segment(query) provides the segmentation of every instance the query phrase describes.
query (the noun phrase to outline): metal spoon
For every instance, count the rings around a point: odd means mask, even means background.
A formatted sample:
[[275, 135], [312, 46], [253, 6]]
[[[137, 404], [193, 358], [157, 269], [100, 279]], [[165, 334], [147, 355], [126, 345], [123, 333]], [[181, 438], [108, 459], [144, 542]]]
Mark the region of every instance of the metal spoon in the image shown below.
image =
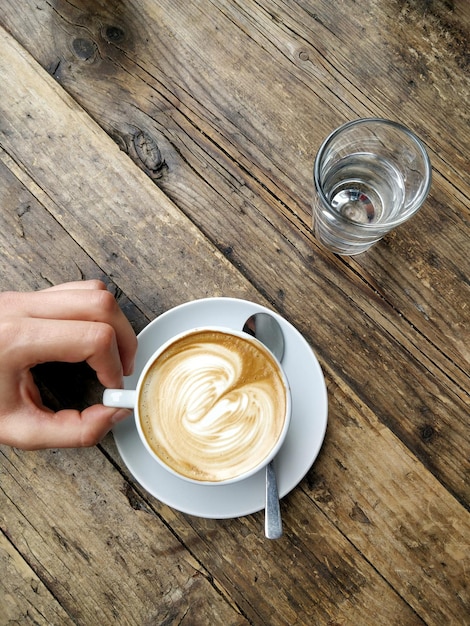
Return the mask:
[[[255, 337], [260, 341], [272, 352], [280, 363], [284, 353], [284, 337], [279, 324], [274, 317], [266, 313], [259, 312], [253, 315], [248, 318], [243, 327], [243, 331]], [[265, 521], [265, 534], [268, 539], [279, 539], [283, 533], [278, 490], [273, 461], [266, 466], [266, 498]]]

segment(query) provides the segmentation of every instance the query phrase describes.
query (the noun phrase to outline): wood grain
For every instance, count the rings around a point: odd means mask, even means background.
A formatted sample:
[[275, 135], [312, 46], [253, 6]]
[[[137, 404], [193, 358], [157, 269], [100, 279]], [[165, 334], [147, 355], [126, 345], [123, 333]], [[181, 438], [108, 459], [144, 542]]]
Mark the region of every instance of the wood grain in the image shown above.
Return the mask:
[[[136, 24], [127, 21], [135, 19], [119, 2], [115, 12], [86, 14], [86, 2], [82, 7], [59, 1], [57, 15], [53, 14], [41, 36], [28, 41], [24, 27], [15, 30], [45, 67], [52, 67], [54, 56], [62, 63], [53, 74], [165, 191], [235, 263], [242, 264], [252, 280], [260, 280], [252, 248], [245, 243], [272, 223], [269, 239], [282, 249], [283, 237], [295, 242], [295, 232], [310, 222], [311, 174], [314, 152], [323, 137], [344, 118], [333, 118], [325, 125], [312, 122], [311, 109], [325, 109], [314, 102], [325, 89], [323, 71], [314, 83], [306, 83], [304, 75], [287, 54], [268, 55], [260, 40], [243, 47], [243, 64], [235, 59], [227, 42], [222, 50], [220, 42], [207, 31], [230, 33], [230, 43], [242, 37], [242, 25], [263, 26], [264, 38], [272, 30], [271, 38], [279, 44], [288, 34], [295, 35], [294, 25], [307, 24], [311, 30], [331, 21], [333, 16], [317, 15], [313, 17], [291, 6], [274, 21], [266, 10], [250, 16], [230, 10], [230, 21], [223, 12], [207, 7], [211, 20], [201, 20], [201, 7], [180, 6], [150, 14], [144, 32], [141, 13]], [[458, 141], [466, 142], [466, 125], [461, 112], [450, 104], [436, 108], [436, 127], [431, 146], [436, 152], [432, 157], [438, 172], [430, 200], [414, 220], [388, 238], [381, 247], [382, 254], [371, 258], [376, 278], [371, 285], [462, 370], [468, 370], [469, 356], [462, 335], [462, 319], [468, 321], [468, 310], [462, 305], [470, 296], [468, 285], [462, 278], [469, 270], [464, 246], [468, 236], [468, 182], [449, 184], [449, 166], [438, 156], [451, 145], [438, 135], [440, 121], [456, 120], [448, 132]], [[225, 112], [226, 104], [217, 102], [218, 93], [233, 95], [235, 80], [252, 88], [239, 96], [254, 128], [267, 130], [263, 136], [257, 134], [248, 146], [249, 135], [242, 119], [235, 125], [229, 115], [215, 119], [212, 112], [216, 106]], [[84, 64], [70, 48], [70, 41], [85, 29], [99, 53]], [[134, 144], [146, 136], [148, 151], [157, 150], [164, 166], [154, 171], [146, 166]], [[282, 94], [295, 93], [296, 110], [276, 106], [285, 99], [274, 91], [267, 68], [276, 76]], [[391, 84], [381, 86], [380, 93], [394, 93], [404, 88], [404, 79], [381, 71], [380, 79]], [[157, 64], [150, 45], [140, 41], [145, 32], [149, 41], [158, 41], [169, 57], [178, 48], [178, 58], [159, 58]], [[120, 24], [121, 37], [113, 48], [105, 37], [106, 21]], [[290, 177], [285, 186], [294, 194], [303, 189], [301, 199], [272, 188], [271, 179], [278, 180], [287, 173]], [[274, 285], [284, 293], [290, 283], [273, 274], [260, 286], [265, 290]], [[461, 38], [455, 45], [454, 56], [446, 49], [449, 73], [463, 54]], [[307, 239], [303, 272], [311, 273], [311, 258], [318, 253]], [[469, 86], [455, 73], [457, 96], [465, 102]], [[445, 37], [436, 17], [423, 16], [422, 28], [435, 24], [438, 37]], [[181, 76], [183, 68], [195, 63], [195, 49], [201, 58], [197, 73]], [[416, 104], [422, 102], [421, 91], [436, 90], [437, 81], [420, 83]], [[388, 115], [384, 104], [381, 111], [354, 110], [354, 115]], [[450, 146], [461, 158], [468, 154], [468, 145]], [[391, 292], [389, 285], [381, 286], [388, 276], [403, 288]], [[263, 80], [234, 73], [236, 69], [247, 73], [264, 72]], [[343, 13], [333, 41], [345, 33]], [[451, 323], [439, 313], [447, 308], [456, 314]], [[448, 303], [446, 308], [429, 308], [436, 298]], [[292, 207], [298, 207], [299, 219], [290, 224]], [[446, 207], [447, 194], [457, 195], [457, 201]], [[323, 27], [321, 41], [333, 37], [328, 29]], [[444, 235], [437, 250], [434, 244], [436, 232]], [[457, 252], [462, 252], [450, 267], [446, 260]], [[211, 70], [210, 58], [217, 58], [217, 73]], [[447, 31], [454, 33], [458, 26], [447, 23]], [[312, 30], [310, 39], [317, 42], [320, 34]], [[386, 17], [388, 29], [392, 28], [393, 15]], [[105, 75], [107, 91], [98, 88]], [[403, 30], [404, 14], [400, 13], [399, 29]], [[355, 60], [361, 68], [366, 65], [364, 58]], [[440, 65], [430, 58], [435, 74]], [[178, 10], [177, 32], [173, 21]], [[254, 153], [262, 144], [263, 154]], [[401, 276], [393, 275], [399, 265]], [[292, 249], [283, 247], [290, 258]], [[464, 172], [469, 162], [461, 162]], [[253, 98], [264, 100], [251, 104]], [[259, 115], [269, 115], [269, 122]], [[349, 278], [339, 286], [349, 285]]]
[[0, 594], [2, 615], [0, 619], [2, 624], [11, 624], [15, 623], [28, 624], [71, 625], [73, 622], [59, 603], [55, 601], [51, 593], [25, 561], [17, 550], [4, 535], [0, 533], [0, 566], [2, 574], [0, 581]]
[[[207, 572], [189, 554], [160, 519], [151, 510], [137, 506], [138, 499], [134, 496], [132, 507], [126, 495], [127, 486], [97, 448], [86, 451], [53, 451], [28, 455], [26, 460], [12, 450], [2, 451], [2, 493], [11, 491], [11, 484], [21, 486], [29, 514], [18, 516], [17, 504], [2, 502], [2, 514], [6, 519], [17, 548], [22, 553], [29, 553], [31, 566], [45, 583], [59, 604], [66, 608], [74, 623], [94, 624], [99, 610], [99, 620], [101, 624], [132, 623], [176, 623], [186, 618], [196, 624], [206, 624], [213, 618], [217, 623], [242, 624], [247, 623], [214, 587]], [[65, 491], [71, 496], [66, 503], [56, 495]], [[34, 526], [26, 519], [34, 514]], [[47, 492], [42, 483], [48, 475]]]
[[[468, 285], [455, 266], [440, 285], [443, 291], [442, 302], [447, 302], [451, 292], [456, 300], [445, 306], [457, 311], [461, 324], [451, 327], [447, 315], [443, 322], [446, 332], [434, 333], [429, 313], [423, 316], [424, 301], [438, 302], [431, 294], [435, 286], [421, 289], [419, 294], [413, 293], [405, 284], [422, 285], [424, 281], [416, 280], [416, 273], [407, 275], [409, 260], [401, 257], [397, 246], [384, 244], [381, 251], [388, 250], [387, 263], [382, 272], [393, 277], [394, 284], [400, 284], [400, 293], [406, 295], [409, 310], [414, 311], [409, 319], [389, 290], [381, 303], [379, 315], [376, 310], [377, 292], [345, 268], [332, 267], [327, 256], [313, 254], [311, 237], [303, 232], [298, 235], [299, 225], [288, 222], [276, 212], [272, 199], [267, 202], [234, 201], [236, 191], [232, 188], [220, 187], [220, 178], [211, 185], [209, 191], [219, 188], [219, 193], [213, 199], [206, 196], [207, 184], [203, 184], [200, 176], [186, 187], [192, 191], [203, 186], [203, 202], [191, 210], [190, 216], [204, 232], [209, 234], [216, 245], [256, 286], [270, 300], [307, 336], [314, 346], [321, 344], [321, 356], [343, 376], [347, 377], [368, 405], [376, 406], [377, 399], [385, 394], [385, 402], [381, 402], [381, 411], [386, 407], [381, 419], [393, 428], [440, 477], [460, 498], [467, 499], [466, 480], [467, 468], [455, 463], [453, 455], [442, 450], [437, 454], [431, 453], [429, 437], [424, 443], [420, 432], [429, 425], [437, 435], [436, 423], [442, 424], [447, 436], [441, 440], [444, 446], [448, 441], [447, 434], [461, 441], [466, 435], [466, 420], [462, 421], [455, 415], [461, 413], [461, 402], [455, 411], [435, 402], [436, 397], [444, 397], [447, 392], [435, 388], [434, 380], [428, 376], [430, 358], [441, 369], [449, 369], [458, 383], [454, 393], [467, 397], [468, 381], [468, 362], [461, 351], [466, 342], [462, 340], [461, 329], [469, 315], [461, 289], [468, 292]], [[429, 342], [421, 342], [419, 352], [415, 352], [416, 364], [410, 362], [408, 372], [401, 367], [406, 358], [401, 356], [402, 348], [392, 336], [398, 332], [411, 336], [410, 330], [416, 328], [425, 335]], [[463, 221], [459, 218], [448, 238], [442, 240], [443, 247], [448, 241], [453, 250], [462, 251], [462, 258], [458, 260], [462, 267], [468, 266], [468, 260], [463, 258], [465, 248], [463, 240], [467, 237]], [[147, 74], [145, 86], [134, 86], [122, 77], [114, 82], [110, 67], [106, 71], [107, 85], [115, 85], [118, 89], [124, 81], [131, 93], [141, 94], [151, 80]], [[168, 237], [157, 246], [158, 256], [146, 260], [161, 267], [175, 254], [166, 249]], [[165, 276], [159, 282], [158, 291], [169, 290], [176, 280], [171, 265], [165, 268]], [[143, 217], [135, 216], [135, 222], [129, 222], [126, 227], [140, 220], [136, 238], [141, 239], [151, 214], [147, 212]], [[21, 124], [13, 122], [25, 141], [30, 142], [28, 127], [23, 118]], [[102, 24], [93, 13], [87, 28], [96, 30], [100, 26], [97, 37], [102, 35]], [[384, 370], [388, 373], [389, 386], [384, 388], [378, 375], [368, 375]], [[230, 290], [213, 287], [211, 291], [204, 291], [201, 295], [231, 294]], [[263, 258], [258, 255], [259, 248], [251, 243], [264, 235]], [[104, 70], [102, 66], [111, 63], [103, 53], [103, 60], [97, 61], [100, 81]], [[98, 238], [100, 249], [88, 251], [96, 259], [102, 258], [103, 243]], [[88, 86], [95, 97], [103, 91], [96, 88], [97, 75]], [[71, 211], [70, 197], [61, 199], [67, 205], [67, 214], [62, 207], [61, 220]], [[192, 242], [187, 242], [187, 250], [175, 253], [190, 258]], [[109, 102], [100, 102], [99, 111], [114, 110]], [[404, 236], [414, 236], [415, 249], [424, 237], [408, 232]], [[177, 282], [187, 286], [195, 281], [180, 276]], [[344, 368], [344, 360], [337, 357], [346, 353], [350, 355], [348, 359], [348, 372]], [[87, 63], [78, 76], [81, 82], [83, 73], [93, 67], [93, 63]], [[124, 94], [116, 92], [112, 101], [124, 102]], [[108, 233], [112, 232], [105, 219], [104, 224], [96, 227]], [[115, 247], [118, 239], [111, 243], [108, 238], [111, 254], [117, 254]], [[418, 379], [423, 390], [417, 396], [414, 383]], [[393, 402], [386, 403], [391, 389], [396, 389]], [[122, 74], [122, 64], [126, 60], [121, 58], [119, 66], [112, 68]], [[161, 19], [168, 19], [165, 13], [152, 23], [162, 25]], [[119, 284], [123, 291], [133, 295], [126, 284]], [[70, 180], [65, 188], [70, 191], [76, 183]], [[136, 251], [143, 256], [148, 253], [138, 246]], [[134, 264], [143, 262], [140, 256], [131, 260]], [[66, 229], [75, 235], [71, 224], [66, 223]], [[230, 205], [226, 206], [221, 198], [231, 199]], [[82, 96], [82, 103], [90, 108], [90, 103]], [[209, 167], [204, 167], [204, 177], [209, 176]], [[49, 133], [44, 133], [44, 141], [47, 146]], [[117, 209], [107, 206], [106, 214]], [[160, 223], [158, 233], [165, 236]], [[140, 296], [148, 289], [140, 287]], [[450, 293], [448, 289], [450, 283], [455, 285]], [[89, 223], [81, 227], [87, 232]], [[114, 225], [118, 233], [123, 227]], [[394, 328], [390, 334], [390, 320]], [[166, 176], [171, 178], [171, 167]], [[49, 172], [52, 181], [55, 172]], [[184, 154], [186, 161], [192, 157]], [[454, 401], [453, 396], [450, 400], [451, 408]], [[262, 262], [263, 272], [258, 271]], [[120, 198], [124, 197], [120, 186]], [[65, 3], [64, 10], [71, 7]], [[319, 340], [318, 333], [325, 339]], [[74, 19], [80, 22], [80, 15]], [[139, 56], [140, 65], [144, 62]], [[188, 45], [186, 36], [184, 46]], [[250, 193], [249, 200], [255, 195]], [[435, 263], [440, 264], [436, 256]]]
[[[428, 624], [468, 624], [469, 451], [468, 430], [469, 351], [468, 170], [468, 53], [469, 9], [465, 4], [441, 2], [315, 2], [174, 2], [62, 0], [16, 3], [6, 0], [0, 8], [0, 244], [4, 268], [0, 288], [34, 289], [77, 278], [104, 277], [138, 332], [151, 318], [186, 300], [216, 295], [242, 297], [275, 307], [303, 333], [321, 360], [329, 393], [329, 427], [321, 455], [300, 485], [281, 502], [286, 534], [280, 542], [266, 542], [262, 535], [263, 514], [216, 522], [178, 513], [145, 492], [122, 463], [111, 436], [94, 449], [24, 453], [1, 447], [0, 461], [0, 599], [0, 623], [153, 624]], [[434, 165], [432, 194], [418, 215], [365, 255], [347, 260], [332, 256], [317, 245], [310, 230], [311, 166], [322, 137], [343, 121], [368, 114], [402, 119], [425, 139]], [[53, 366], [37, 372], [41, 388], [53, 406], [98, 401], [101, 391], [89, 370], [67, 370], [61, 379]]]

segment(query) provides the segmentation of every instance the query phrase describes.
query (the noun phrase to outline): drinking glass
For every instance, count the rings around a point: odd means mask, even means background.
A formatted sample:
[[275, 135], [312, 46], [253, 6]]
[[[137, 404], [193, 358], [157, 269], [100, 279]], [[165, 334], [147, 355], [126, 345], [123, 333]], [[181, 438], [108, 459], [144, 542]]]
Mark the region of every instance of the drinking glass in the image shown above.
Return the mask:
[[352, 121], [338, 128], [325, 139], [316, 157], [314, 168], [314, 177], [316, 192], [313, 204], [314, 233], [323, 245], [333, 252], [342, 255], [355, 255], [365, 251], [389, 232], [407, 220], [418, 211], [428, 194], [431, 182], [431, 167], [428, 155], [421, 141], [408, 129], [399, 123], [383, 119], [371, 118]]

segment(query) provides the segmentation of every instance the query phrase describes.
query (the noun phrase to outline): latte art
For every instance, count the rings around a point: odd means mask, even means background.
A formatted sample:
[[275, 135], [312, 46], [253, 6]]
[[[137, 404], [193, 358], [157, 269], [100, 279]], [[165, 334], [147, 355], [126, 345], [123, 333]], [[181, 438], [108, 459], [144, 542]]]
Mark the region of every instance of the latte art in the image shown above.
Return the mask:
[[210, 330], [195, 332], [176, 341], [161, 354], [148, 372], [141, 390], [140, 411], [142, 429], [149, 444], [159, 458], [176, 472], [194, 480], [216, 482], [239, 476], [258, 465], [269, 454], [282, 432], [286, 414], [286, 390], [276, 362], [266, 350], [250, 340], [223, 332]]

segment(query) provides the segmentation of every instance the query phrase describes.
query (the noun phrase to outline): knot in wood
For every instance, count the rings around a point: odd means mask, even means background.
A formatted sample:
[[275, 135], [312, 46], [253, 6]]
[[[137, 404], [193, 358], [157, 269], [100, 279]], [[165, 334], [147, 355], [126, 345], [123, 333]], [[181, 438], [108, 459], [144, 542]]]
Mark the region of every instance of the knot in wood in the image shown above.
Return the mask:
[[144, 131], [140, 131], [134, 135], [133, 142], [137, 156], [144, 166], [147, 169], [154, 173], [159, 171], [164, 167], [164, 162], [159, 148], [155, 140], [149, 134]]
[[435, 429], [430, 425], [426, 425], [422, 428], [421, 433], [421, 435], [422, 439], [426, 442], [430, 441], [433, 437], [435, 433]]
[[94, 58], [97, 50], [97, 46], [94, 41], [86, 38], [75, 38], [72, 43], [72, 48], [74, 53], [79, 59], [84, 61], [88, 61]]
[[122, 42], [125, 38], [125, 33], [123, 29], [119, 27], [110, 25], [104, 28], [103, 35], [104, 39], [109, 43], [117, 44]]

